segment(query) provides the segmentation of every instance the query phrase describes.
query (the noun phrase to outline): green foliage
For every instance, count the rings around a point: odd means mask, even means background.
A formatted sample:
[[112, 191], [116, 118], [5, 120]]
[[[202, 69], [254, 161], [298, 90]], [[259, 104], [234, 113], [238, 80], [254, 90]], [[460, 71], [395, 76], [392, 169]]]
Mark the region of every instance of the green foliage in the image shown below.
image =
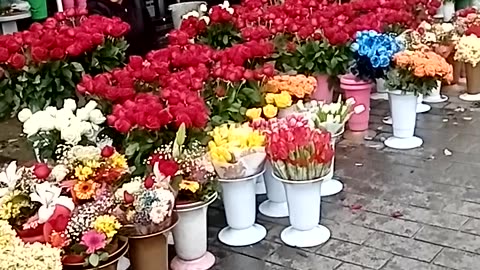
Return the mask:
[[112, 70], [113, 68], [122, 66], [125, 61], [126, 56], [125, 52], [128, 48], [128, 44], [125, 39], [109, 39], [111, 38], [105, 40], [105, 43], [97, 48], [92, 54], [85, 57], [83, 65], [87, 74], [95, 75], [101, 73]]
[[201, 44], [205, 44], [210, 46], [216, 49], [224, 49], [232, 46], [238, 43], [242, 40], [239, 32], [233, 24], [229, 23], [223, 24], [214, 24], [208, 27], [206, 31], [203, 35], [197, 38]]
[[387, 89], [392, 90], [399, 90], [405, 93], [407, 92], [412, 93], [416, 95], [423, 94], [427, 94], [431, 92], [431, 90], [437, 87], [437, 79], [429, 77], [419, 78], [413, 75], [411, 71], [406, 70], [396, 68], [398, 69], [393, 69], [387, 73], [387, 78], [385, 84]]

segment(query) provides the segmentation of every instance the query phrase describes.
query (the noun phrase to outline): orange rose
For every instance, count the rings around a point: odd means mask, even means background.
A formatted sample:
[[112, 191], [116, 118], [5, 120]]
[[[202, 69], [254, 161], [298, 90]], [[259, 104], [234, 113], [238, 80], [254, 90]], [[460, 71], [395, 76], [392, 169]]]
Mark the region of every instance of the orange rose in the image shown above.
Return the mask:
[[420, 66], [416, 66], [413, 73], [414, 76], [421, 78], [425, 76], [425, 70], [423, 66], [419, 65]]
[[396, 56], [395, 59], [396, 64], [402, 68], [406, 68], [409, 65], [410, 61], [410, 57], [404, 54], [400, 54]]
[[425, 67], [424, 65], [424, 70], [425, 76], [431, 77], [435, 77], [436, 75], [436, 69], [434, 65], [426, 65]]

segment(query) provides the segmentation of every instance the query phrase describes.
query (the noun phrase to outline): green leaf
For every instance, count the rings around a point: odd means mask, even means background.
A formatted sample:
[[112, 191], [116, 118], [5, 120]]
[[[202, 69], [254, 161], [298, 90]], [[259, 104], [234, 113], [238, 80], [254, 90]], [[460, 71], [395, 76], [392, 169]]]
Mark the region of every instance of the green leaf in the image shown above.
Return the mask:
[[72, 65], [74, 69], [72, 69], [76, 72], [83, 72], [84, 70], [83, 66], [80, 63], [76, 62], [72, 62], [71, 65]]
[[223, 41], [224, 45], [227, 45], [229, 40], [228, 36], [226, 35], [223, 36]]
[[100, 253], [99, 257], [100, 261], [104, 261], [108, 260], [109, 256], [110, 255], [106, 252], [101, 252], [103, 253]]
[[126, 156], [130, 157], [134, 155], [136, 151], [137, 152], [139, 148], [139, 143], [135, 142], [136, 143], [133, 143], [127, 146], [126, 150], [125, 151]]
[[71, 70], [64, 68], [66, 69], [62, 69], [62, 74], [67, 78], [70, 80], [72, 79], [72, 71], [69, 71]]
[[91, 254], [88, 259], [88, 261], [91, 265], [95, 267], [99, 265], [100, 257], [96, 254]]
[[314, 63], [313, 62], [309, 62], [306, 64], [306, 68], [310, 70], [312, 70], [314, 66]]

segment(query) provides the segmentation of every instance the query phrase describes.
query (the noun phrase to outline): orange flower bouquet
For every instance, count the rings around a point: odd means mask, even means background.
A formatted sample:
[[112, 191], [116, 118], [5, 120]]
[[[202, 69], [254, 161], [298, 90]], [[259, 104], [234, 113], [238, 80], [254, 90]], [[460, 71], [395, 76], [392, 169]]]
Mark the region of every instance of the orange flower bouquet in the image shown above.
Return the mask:
[[389, 90], [400, 90], [403, 92], [414, 92], [414, 94], [427, 94], [437, 86], [437, 81], [442, 81], [451, 82], [453, 79], [453, 75], [452, 66], [448, 64], [444, 58], [437, 54], [431, 51], [409, 51], [407, 50], [396, 54], [394, 58], [394, 68], [387, 75], [386, 85]]

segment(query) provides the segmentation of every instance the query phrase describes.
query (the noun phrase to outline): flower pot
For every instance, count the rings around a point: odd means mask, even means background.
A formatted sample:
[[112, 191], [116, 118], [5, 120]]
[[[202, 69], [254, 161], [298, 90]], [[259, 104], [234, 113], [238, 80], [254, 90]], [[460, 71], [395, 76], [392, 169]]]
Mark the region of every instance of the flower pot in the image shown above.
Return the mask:
[[265, 180], [265, 184], [267, 193], [267, 200], [261, 203], [259, 207], [259, 211], [265, 216], [277, 218], [278, 217], [288, 217], [288, 206], [287, 206], [285, 190], [283, 184], [272, 176], [272, 170], [271, 163], [267, 160], [265, 167], [265, 172], [263, 176]]
[[207, 210], [209, 205], [216, 200], [217, 195], [215, 192], [207, 202], [199, 202], [176, 206], [175, 211], [179, 217], [179, 223], [172, 229], [175, 246], [176, 256], [172, 261], [171, 264], [171, 270], [206, 270], [213, 266], [215, 262], [215, 258], [211, 253], [207, 251]]
[[443, 21], [445, 22], [449, 22], [452, 20], [453, 16], [455, 13], [455, 3], [451, 1], [448, 1], [443, 3]]
[[417, 98], [417, 104], [416, 113], [423, 113], [427, 112], [431, 110], [431, 106], [426, 104], [423, 104], [423, 94], [419, 94]]
[[262, 172], [252, 176], [238, 179], [219, 179], [222, 190], [222, 198], [225, 210], [226, 218], [228, 226], [220, 231], [218, 235], [219, 240], [223, 243], [230, 246], [245, 246], [254, 244], [265, 238], [266, 234], [266, 229], [262, 226], [255, 223], [256, 217], [256, 201], [255, 188], [257, 178], [265, 172]]
[[319, 101], [323, 101], [326, 103], [331, 103], [332, 101], [333, 95], [333, 91], [329, 89], [328, 78], [330, 77], [327, 75], [320, 75], [316, 76], [317, 83], [316, 88], [312, 94], [310, 98]]
[[130, 249], [129, 253], [132, 267], [133, 270], [149, 270], [168, 269], [168, 252], [167, 239], [165, 234], [173, 228], [178, 223], [178, 215], [173, 212], [170, 224], [160, 231], [155, 233], [139, 236], [129, 236]]
[[286, 191], [287, 200], [289, 212], [289, 220], [291, 225], [281, 232], [281, 240], [288, 245], [294, 247], [313, 247], [325, 243], [330, 238], [331, 234], [328, 228], [319, 224], [320, 222], [321, 198], [321, 185], [323, 178], [307, 181], [293, 181], [278, 178], [274, 173], [272, 176], [283, 183]]
[[256, 181], [256, 186], [255, 191], [257, 195], [266, 194], [266, 186], [264, 178], [264, 176], [262, 175], [258, 177]]
[[[330, 196], [337, 194], [343, 190], [343, 183], [337, 179], [333, 179], [334, 173], [334, 168], [335, 156], [333, 156], [331, 164], [330, 171], [327, 175], [322, 182], [321, 187], [321, 197], [325, 197]], [[344, 131], [344, 128], [337, 133], [332, 135], [332, 146], [335, 151], [335, 145], [338, 140], [342, 135]]]
[[453, 77], [452, 84], [458, 84], [459, 80], [460, 80], [463, 66], [464, 65], [463, 62], [455, 61], [454, 58], [455, 51], [452, 51], [447, 59], [447, 62], [452, 65], [453, 71]]
[[370, 99], [372, 84], [369, 82], [358, 80], [352, 74], [341, 76], [341, 88], [344, 90], [346, 98], [354, 98], [357, 106], [359, 105], [363, 105], [365, 109], [364, 111], [358, 114], [353, 114], [348, 122], [348, 126], [350, 130], [355, 131], [364, 131], [368, 129], [369, 116], [370, 108]]
[[467, 93], [460, 95], [459, 98], [466, 101], [479, 101], [480, 99], [480, 64], [478, 64], [474, 67], [473, 65], [469, 64], [466, 63], [465, 65], [467, 84]]
[[108, 260], [104, 262], [100, 263], [100, 265], [96, 267], [88, 266], [83, 266], [84, 261], [83, 256], [80, 262], [68, 263], [64, 261], [62, 262], [63, 268], [65, 270], [115, 270], [119, 269], [120, 263], [129, 250], [129, 244], [126, 238], [125, 241], [119, 241], [119, 243], [116, 250], [110, 254]]
[[388, 94], [386, 89], [385, 88], [384, 83], [385, 85], [385, 80], [381, 78], [377, 79], [376, 80], [376, 92], [371, 94], [371, 99], [376, 100], [388, 100]]
[[199, 9], [200, 5], [204, 4], [206, 5], [207, 3], [203, 1], [193, 1], [191, 2], [186, 2], [173, 4], [168, 6], [168, 10], [170, 10], [172, 14], [172, 18], [174, 26], [175, 29], [179, 29], [181, 25], [182, 20], [182, 16], [191, 11]]
[[389, 93], [389, 101], [392, 118], [393, 136], [384, 141], [386, 146], [396, 149], [410, 149], [420, 147], [423, 143], [422, 139], [414, 136], [416, 121], [416, 117], [417, 97], [412, 93], [402, 93], [402, 91], [393, 91]]
[[427, 103], [439, 103], [444, 102], [448, 100], [448, 97], [444, 95], [441, 94], [441, 89], [442, 85], [441, 81], [437, 81], [437, 87], [432, 90], [431, 93], [423, 98], [423, 101]]

